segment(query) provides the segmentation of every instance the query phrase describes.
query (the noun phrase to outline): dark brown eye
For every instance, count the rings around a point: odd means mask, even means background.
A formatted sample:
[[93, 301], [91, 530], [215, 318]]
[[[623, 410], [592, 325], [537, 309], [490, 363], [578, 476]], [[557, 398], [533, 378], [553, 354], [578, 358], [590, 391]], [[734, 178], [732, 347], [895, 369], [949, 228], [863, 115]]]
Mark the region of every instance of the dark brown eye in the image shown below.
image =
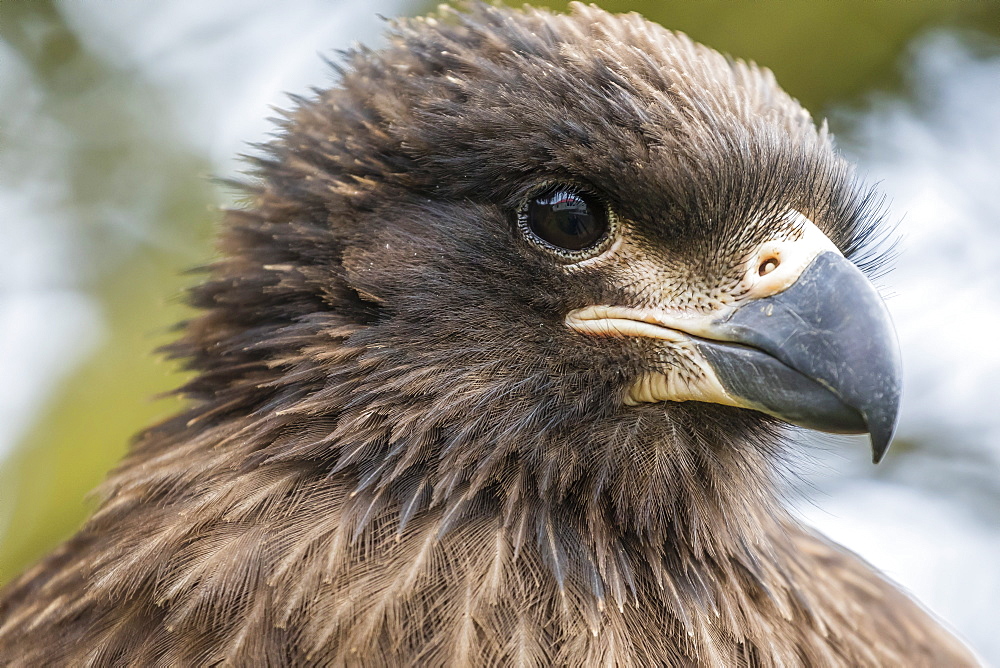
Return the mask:
[[527, 199], [518, 217], [523, 229], [545, 245], [568, 256], [590, 255], [582, 252], [597, 248], [609, 235], [612, 221], [608, 209], [599, 199], [568, 187], [556, 187]]

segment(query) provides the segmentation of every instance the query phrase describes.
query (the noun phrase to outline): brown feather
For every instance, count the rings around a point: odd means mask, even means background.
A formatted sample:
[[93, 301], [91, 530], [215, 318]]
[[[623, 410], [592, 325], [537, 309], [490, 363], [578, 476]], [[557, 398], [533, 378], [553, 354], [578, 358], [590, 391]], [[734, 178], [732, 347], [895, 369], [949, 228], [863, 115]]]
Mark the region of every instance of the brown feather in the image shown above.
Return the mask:
[[802, 528], [781, 508], [776, 491], [784, 430], [762, 414], [709, 404], [623, 405], [625, 390], [647, 362], [642, 348], [610, 340], [583, 340], [562, 325], [567, 309], [625, 293], [601, 272], [568, 276], [519, 244], [509, 212], [539, 182], [569, 180], [603, 193], [644, 236], [649, 257], [684, 257], [683, 271], [665, 263], [662, 294], [696, 303], [698, 286], [723, 285], [734, 254], [765, 235], [782, 206], [806, 212], [851, 258], [875, 229], [870, 197], [833, 149], [831, 140], [762, 68], [732, 60], [633, 15], [617, 16], [577, 4], [570, 15], [474, 6], [468, 12], [395, 23], [385, 50], [349, 52], [339, 86], [298, 102], [257, 164], [251, 206], [227, 214], [219, 260], [190, 299], [202, 312], [170, 352], [198, 374], [182, 390], [191, 408], [142, 434], [103, 487], [104, 503], [78, 534], [7, 587], [0, 601], [0, 663], [7, 665], [181, 665], [962, 666], [976, 663], [929, 615], [860, 559]]

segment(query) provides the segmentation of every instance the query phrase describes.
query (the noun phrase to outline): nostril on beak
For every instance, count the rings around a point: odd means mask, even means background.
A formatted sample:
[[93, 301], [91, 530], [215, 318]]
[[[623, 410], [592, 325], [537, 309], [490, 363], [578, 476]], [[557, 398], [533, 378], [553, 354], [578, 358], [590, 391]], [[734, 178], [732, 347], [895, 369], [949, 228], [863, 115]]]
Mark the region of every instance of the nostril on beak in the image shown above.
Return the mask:
[[758, 268], [758, 274], [762, 277], [774, 271], [779, 265], [779, 261], [775, 256], [763, 258]]

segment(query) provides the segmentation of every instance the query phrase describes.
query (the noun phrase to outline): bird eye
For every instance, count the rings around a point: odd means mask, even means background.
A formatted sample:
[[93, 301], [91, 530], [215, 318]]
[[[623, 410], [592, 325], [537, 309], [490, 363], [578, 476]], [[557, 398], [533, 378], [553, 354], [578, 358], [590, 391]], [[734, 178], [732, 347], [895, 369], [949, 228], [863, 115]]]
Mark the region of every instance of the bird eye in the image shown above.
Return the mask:
[[569, 259], [578, 260], [593, 256], [603, 250], [605, 240], [609, 239], [614, 217], [606, 205], [597, 198], [570, 187], [558, 186], [533, 196], [523, 204], [518, 217], [522, 232], [548, 250], [552, 250]]

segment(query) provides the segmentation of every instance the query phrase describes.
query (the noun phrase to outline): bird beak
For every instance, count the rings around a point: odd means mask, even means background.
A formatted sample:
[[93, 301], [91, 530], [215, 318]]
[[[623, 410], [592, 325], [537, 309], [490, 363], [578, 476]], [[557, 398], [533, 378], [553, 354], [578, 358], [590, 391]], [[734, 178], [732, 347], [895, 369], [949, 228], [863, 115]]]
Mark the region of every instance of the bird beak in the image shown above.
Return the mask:
[[895, 429], [901, 392], [901, 364], [895, 333], [886, 308], [872, 285], [857, 267], [837, 253], [822, 252], [789, 288], [775, 295], [746, 303], [714, 324], [715, 340], [699, 339], [694, 344], [713, 369], [724, 389], [753, 408], [800, 426], [836, 433], [870, 433], [874, 463], [883, 459]]
[[835, 249], [823, 235], [826, 244], [805, 244], [807, 261], [799, 265], [772, 282], [772, 286], [733, 308], [705, 317], [680, 317], [655, 309], [635, 309], [616, 307], [589, 307], [569, 313], [566, 323], [579, 332], [609, 336], [639, 336], [658, 339], [674, 350], [685, 349], [684, 356], [699, 368], [682, 372], [668, 370], [647, 374], [632, 387], [628, 402], [697, 400], [725, 404], [756, 410], [800, 426], [833, 433], [870, 433], [874, 463], [883, 459], [895, 429], [901, 392], [901, 363], [895, 331], [881, 298], [862, 272]]

